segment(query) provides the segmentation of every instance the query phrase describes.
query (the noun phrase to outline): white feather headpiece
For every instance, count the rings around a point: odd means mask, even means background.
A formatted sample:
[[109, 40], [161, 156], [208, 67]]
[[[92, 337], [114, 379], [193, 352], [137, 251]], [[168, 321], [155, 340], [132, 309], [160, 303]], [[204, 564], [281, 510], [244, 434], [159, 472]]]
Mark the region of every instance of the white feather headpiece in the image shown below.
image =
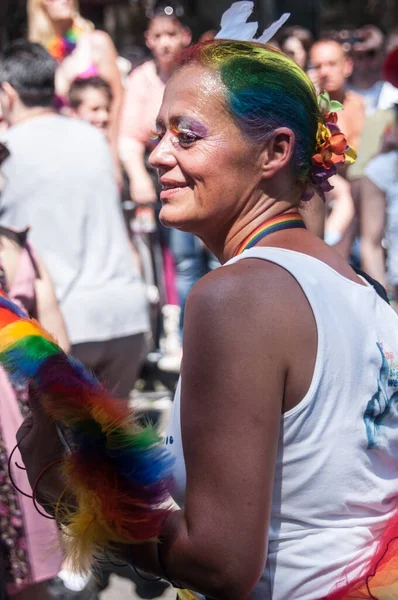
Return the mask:
[[263, 34], [259, 37], [255, 38], [258, 28], [258, 22], [246, 22], [253, 11], [254, 3], [250, 1], [240, 1], [232, 4], [230, 8], [224, 13], [221, 19], [221, 29], [215, 37], [215, 39], [229, 39], [239, 41], [254, 41], [265, 44], [271, 40], [287, 20], [290, 16], [290, 13], [285, 13], [274, 23], [264, 30]]

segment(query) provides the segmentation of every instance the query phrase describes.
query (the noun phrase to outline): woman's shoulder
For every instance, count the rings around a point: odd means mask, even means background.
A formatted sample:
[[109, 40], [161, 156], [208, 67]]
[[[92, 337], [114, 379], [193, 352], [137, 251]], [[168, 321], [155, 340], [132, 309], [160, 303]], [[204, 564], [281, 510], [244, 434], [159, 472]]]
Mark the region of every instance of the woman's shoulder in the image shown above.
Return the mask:
[[199, 281], [192, 289], [187, 302], [187, 310], [194, 308], [209, 313], [223, 315], [228, 313], [230, 317], [237, 316], [242, 317], [251, 313], [265, 313], [272, 308], [274, 310], [284, 310], [285, 304], [287, 308], [287, 299], [291, 302], [295, 295], [303, 295], [293, 276], [281, 266], [268, 260], [259, 260], [255, 258], [246, 258], [231, 264], [227, 264], [210, 272]]

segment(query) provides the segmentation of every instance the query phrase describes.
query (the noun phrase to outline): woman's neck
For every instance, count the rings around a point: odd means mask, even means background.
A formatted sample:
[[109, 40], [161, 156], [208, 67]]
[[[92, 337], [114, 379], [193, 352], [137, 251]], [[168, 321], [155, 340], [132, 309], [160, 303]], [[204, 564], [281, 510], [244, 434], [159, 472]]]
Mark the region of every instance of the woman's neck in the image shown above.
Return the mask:
[[56, 21], [52, 21], [52, 26], [56, 35], [63, 37], [66, 35], [67, 31], [71, 29], [72, 28], [74, 23], [73, 18], [69, 18], [69, 19], [58, 20]]
[[279, 203], [273, 206], [270, 210], [258, 215], [249, 221], [244, 222], [240, 222], [237, 226], [232, 228], [226, 240], [223, 252], [222, 263], [226, 262], [235, 256], [246, 239], [250, 237], [252, 233], [256, 231], [257, 228], [276, 217], [298, 211], [297, 208], [290, 206], [292, 205], [283, 206]]
[[236, 253], [246, 238], [248, 238], [258, 227], [280, 215], [296, 211], [302, 195], [302, 190], [298, 187], [293, 190], [286, 184], [282, 190], [279, 187], [278, 192], [269, 194], [265, 193], [247, 200], [239, 207], [237, 207], [236, 218], [228, 222], [228, 219], [224, 219], [225, 229], [222, 234], [219, 227], [214, 233], [214, 237], [208, 238], [203, 237], [198, 233], [202, 240], [209, 249], [218, 259], [223, 264], [232, 258]]

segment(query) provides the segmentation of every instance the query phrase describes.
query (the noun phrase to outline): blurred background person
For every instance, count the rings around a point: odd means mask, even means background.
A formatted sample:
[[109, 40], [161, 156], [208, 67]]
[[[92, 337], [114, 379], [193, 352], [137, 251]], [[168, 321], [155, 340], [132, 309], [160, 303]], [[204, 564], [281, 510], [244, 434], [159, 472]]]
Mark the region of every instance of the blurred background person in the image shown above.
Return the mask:
[[384, 54], [384, 36], [380, 29], [374, 26], [368, 26], [352, 32], [351, 55], [353, 62], [353, 67], [348, 88], [357, 93], [363, 98], [367, 115], [372, 114], [378, 107], [379, 100], [381, 91], [384, 83], [381, 79], [381, 70]]
[[[66, 114], [70, 116], [87, 122], [98, 129], [104, 136], [107, 141], [110, 142], [110, 128], [112, 116], [112, 107], [113, 97], [111, 88], [107, 81], [98, 76], [84, 78], [76, 78], [72, 83], [68, 93], [68, 109]], [[129, 224], [128, 216], [130, 212], [124, 211], [127, 232], [130, 239], [131, 249], [135, 262], [141, 271], [141, 258], [137, 249], [135, 236]], [[123, 191], [125, 191], [125, 185]]]
[[105, 79], [111, 86], [113, 98], [111, 126], [110, 136], [115, 163], [117, 166], [117, 142], [120, 112], [123, 92], [122, 79], [117, 62], [118, 56], [114, 45], [110, 37], [106, 32], [95, 30], [93, 24], [80, 16], [77, 0], [28, 0], [27, 4], [28, 18], [28, 32], [30, 41], [42, 44], [50, 53], [57, 62], [58, 66], [56, 76], [56, 93], [61, 105], [67, 103], [67, 94], [73, 80], [77, 77], [83, 77], [98, 75]]
[[[366, 167], [361, 184], [360, 224], [361, 240], [361, 263], [364, 270], [386, 287], [390, 288], [394, 300], [398, 303], [398, 148], [373, 158]], [[398, 145], [397, 124], [395, 124], [395, 133]]]
[[97, 75], [89, 78], [76, 78], [72, 83], [68, 93], [68, 102], [69, 108], [68, 112], [71, 116], [88, 122], [102, 132], [109, 142], [110, 132], [111, 113], [113, 97], [111, 88], [107, 81]]
[[148, 327], [147, 305], [144, 286], [132, 256], [123, 218], [109, 147], [103, 135], [87, 124], [55, 113], [53, 109], [55, 62], [42, 46], [28, 42], [17, 42], [6, 53], [0, 73], [0, 99], [4, 117], [8, 121], [7, 140], [11, 154], [1, 166], [4, 182], [1, 200], [0, 223], [21, 229], [31, 225], [31, 240], [48, 266], [66, 323], [74, 355], [106, 383], [117, 397], [126, 399], [133, 388], [145, 352]]
[[[18, 451], [14, 455], [8, 470], [8, 462], [16, 442], [16, 431], [29, 411], [27, 386], [18, 384], [12, 384], [2, 369], [0, 369], [0, 548], [4, 570], [1, 584], [7, 591], [10, 598], [17, 598], [21, 600], [50, 600], [46, 582], [56, 576], [61, 564], [62, 557], [61, 550], [56, 548], [57, 529], [55, 524], [39, 514], [30, 499], [18, 492], [13, 483], [20, 489], [25, 490], [29, 489], [28, 482], [24, 471], [18, 468], [16, 464], [21, 462]], [[51, 279], [45, 266], [32, 249], [27, 240], [28, 231], [19, 232], [0, 226], [0, 289], [31, 317], [39, 319], [42, 325], [55, 336], [66, 353], [69, 347], [65, 324], [58, 305]], [[3, 145], [0, 145], [0, 163], [7, 158], [8, 154]]]
[[146, 157], [153, 146], [152, 138], [155, 130], [155, 123], [162, 99], [165, 86], [175, 67], [178, 57], [182, 50], [191, 43], [191, 32], [182, 22], [177, 8], [165, 6], [157, 8], [149, 21], [145, 35], [146, 45], [154, 57], [132, 71], [129, 77], [128, 86], [124, 101], [120, 132], [120, 140], [124, 162], [130, 181], [131, 198], [138, 204], [155, 204], [158, 199], [155, 176], [151, 170], [149, 173]]
[[[365, 104], [360, 95], [347, 89], [347, 81], [351, 74], [353, 66], [352, 59], [346, 55], [343, 46], [337, 41], [330, 39], [325, 39], [314, 43], [310, 52], [311, 69], [309, 74], [319, 91], [327, 90], [331, 99], [340, 102], [344, 109], [338, 113], [338, 119], [339, 127], [344, 131], [349, 145], [357, 151], [360, 144], [360, 139], [365, 121]], [[351, 186], [345, 180], [347, 173], [346, 169], [340, 171], [331, 181], [334, 188], [332, 192], [327, 195], [328, 208], [325, 229], [325, 238], [328, 243], [334, 246], [346, 259], [350, 257], [353, 235], [352, 231], [355, 214], [355, 203]]]
[[390, 108], [396, 102], [398, 102], [398, 90], [389, 83], [382, 80], [382, 66], [385, 55], [385, 37], [381, 30], [377, 27], [372, 25], [368, 25], [354, 32], [351, 53], [353, 61], [353, 70], [350, 79], [349, 89], [353, 90], [362, 96], [364, 100], [366, 109], [366, 114], [369, 115], [378, 109], [385, 109]]
[[310, 52], [311, 75], [315, 77], [315, 82], [320, 92], [327, 91], [331, 99], [340, 102], [345, 109], [338, 113], [339, 126], [345, 133], [349, 146], [354, 148], [358, 151], [360, 138], [365, 120], [365, 104], [360, 95], [355, 92], [348, 90], [347, 81], [352, 74], [353, 66], [352, 58], [345, 55], [343, 47], [337, 42], [333, 40], [320, 40], [313, 45]]
[[[159, 209], [158, 195], [160, 191], [156, 173], [149, 165], [147, 159], [155, 144], [156, 118], [161, 105], [165, 86], [175, 67], [179, 54], [191, 41], [191, 30], [182, 22], [183, 10], [179, 5], [163, 5], [157, 7], [150, 18], [145, 35], [146, 45], [154, 57], [135, 69], [130, 75], [122, 115], [120, 135], [121, 152], [123, 163], [129, 177], [131, 199], [137, 206], [137, 214], [153, 212], [157, 204]], [[162, 248], [162, 264], [159, 270], [159, 255], [155, 246], [155, 256], [153, 261], [157, 270], [156, 279], [161, 291], [162, 314], [163, 318], [161, 348], [168, 357], [166, 362], [167, 369], [172, 364], [178, 371], [181, 355], [181, 346], [179, 334], [180, 307], [175, 285], [175, 275], [170, 247], [169, 231], [161, 227], [158, 222]], [[152, 236], [152, 243], [156, 246], [157, 235]]]
[[[364, 176], [361, 180], [360, 211], [361, 257], [362, 267], [373, 277], [390, 289], [391, 297], [398, 303], [398, 104], [394, 108], [395, 117], [390, 136], [389, 145], [382, 149], [381, 153], [370, 160], [364, 171]], [[384, 78], [392, 85], [398, 87], [398, 46], [388, 54], [384, 66]]]
[[289, 27], [283, 28], [277, 38], [281, 50], [298, 64], [303, 70], [307, 70], [308, 65], [309, 53], [310, 50], [314, 41], [313, 36], [309, 30], [298, 26]]
[[[146, 353], [149, 324], [145, 287], [133, 258], [125, 226], [110, 148], [103, 134], [87, 123], [58, 114], [53, 109], [56, 63], [43, 46], [21, 40], [13, 44], [5, 54], [0, 70], [0, 102], [8, 127], [6, 138], [10, 154], [2, 166], [3, 187], [1, 198], [0, 224], [22, 230], [30, 225], [32, 242], [45, 261], [54, 283], [56, 295], [66, 323], [72, 353], [107, 386], [116, 398], [126, 402], [134, 386]], [[87, 578], [75, 579], [66, 564], [59, 575], [66, 587], [75, 591], [83, 590], [88, 582]]]

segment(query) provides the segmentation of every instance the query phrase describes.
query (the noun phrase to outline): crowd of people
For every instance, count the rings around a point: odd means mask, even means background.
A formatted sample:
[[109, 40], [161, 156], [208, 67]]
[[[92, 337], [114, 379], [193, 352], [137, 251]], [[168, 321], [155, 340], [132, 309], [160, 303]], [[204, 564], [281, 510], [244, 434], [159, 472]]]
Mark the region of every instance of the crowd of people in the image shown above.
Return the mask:
[[[303, 27], [284, 26], [271, 41], [267, 51], [289, 56], [309, 78], [317, 94], [323, 94], [332, 114], [341, 103], [337, 124], [344, 133], [345, 146], [357, 150], [356, 164], [335, 165], [335, 149], [341, 141], [333, 128], [318, 127], [317, 140], [322, 142], [322, 164], [331, 176], [329, 187], [316, 189], [311, 198], [295, 202], [300, 186], [293, 183], [286, 161], [292, 157], [292, 138], [274, 139], [275, 168], [270, 158], [267, 193], [270, 198], [284, 189], [283, 177], [290, 181], [288, 209], [294, 208], [314, 239], [281, 237], [281, 248], [311, 255], [302, 260], [277, 251], [254, 255], [251, 275], [244, 274], [238, 259], [229, 282], [220, 284], [218, 266], [235, 255], [221, 249], [216, 233], [224, 230], [237, 203], [242, 230], [259, 219], [254, 205], [249, 204], [259, 191], [247, 191], [256, 179], [255, 154], [249, 143], [241, 163], [236, 153], [241, 141], [230, 123], [230, 153], [217, 160], [214, 149], [225, 147], [216, 126], [226, 117], [208, 91], [213, 84], [206, 81], [205, 67], [213, 61], [227, 64], [233, 52], [244, 64], [246, 51], [238, 44], [218, 56], [191, 54], [180, 74], [172, 79], [181, 54], [193, 41], [179, 6], [158, 6], [149, 18], [145, 38], [149, 59], [129, 72], [110, 37], [81, 16], [74, 0], [28, 0], [29, 35], [7, 47], [0, 63], [1, 150], [0, 155], [0, 288], [58, 338], [60, 345], [90, 369], [120, 402], [128, 402], [149, 351], [158, 351], [158, 369], [178, 374], [181, 362], [185, 306], [190, 291], [205, 274], [212, 273], [194, 295], [192, 313], [184, 334], [187, 376], [184, 384], [193, 400], [193, 415], [200, 401], [211, 402], [209, 389], [201, 399], [195, 391], [212, 371], [213, 354], [202, 336], [217, 321], [237, 355], [235, 367], [221, 360], [222, 381], [207, 380], [225, 401], [211, 415], [216, 420], [227, 412], [230, 397], [241, 392], [232, 372], [236, 366], [251, 382], [244, 394], [255, 397], [259, 374], [234, 342], [252, 326], [227, 305], [224, 316], [216, 303], [234, 295], [233, 285], [253, 291], [247, 302], [260, 331], [268, 305], [254, 312], [265, 286], [276, 278], [282, 296], [277, 316], [287, 332], [291, 326], [288, 368], [292, 382], [283, 409], [292, 415], [309, 388], [316, 357], [316, 330], [313, 317], [326, 310], [305, 272], [310, 266], [328, 280], [327, 293], [335, 298], [341, 318], [338, 328], [331, 313], [324, 317], [331, 345], [338, 345], [338, 335], [349, 328], [355, 300], [365, 322], [371, 311], [367, 290], [345, 261], [383, 286], [393, 307], [398, 306], [398, 23], [387, 33], [371, 25], [354, 30], [325, 31], [317, 40]], [[26, 476], [11, 462], [11, 473], [7, 464], [15, 443], [15, 434], [27, 411], [27, 389], [11, 382], [0, 371], [0, 559], [1, 599], [44, 600], [52, 595], [46, 583], [59, 574], [66, 587], [79, 594], [60, 551], [48, 556], [48, 541], [55, 538], [55, 530], [13, 486], [26, 487]], [[189, 99], [215, 132], [195, 161], [183, 160], [185, 174], [170, 175], [180, 147], [187, 149], [208, 135], [200, 119], [183, 117]], [[270, 445], [258, 467], [274, 470], [279, 481], [282, 458], [275, 461], [277, 441], [268, 424], [258, 428], [259, 435], [269, 435]], [[283, 568], [276, 569], [277, 535], [274, 531], [269, 552], [279, 591], [275, 598], [287, 598], [289, 593]], [[287, 347], [281, 344], [272, 347], [281, 359], [272, 381], [275, 397], [280, 398], [287, 367], [282, 357]], [[197, 190], [200, 198], [177, 214], [172, 201], [184, 187]], [[203, 583], [199, 567], [182, 581], [217, 598], [217, 588]], [[182, 554], [194, 551], [181, 543], [180, 554], [170, 561], [173, 577], [179, 581], [186, 565]], [[301, 327], [296, 332], [283, 309], [282, 297], [292, 297]], [[297, 112], [310, 110], [304, 101], [290, 121], [300, 144], [306, 127]], [[247, 538], [239, 540], [244, 549], [256, 539], [261, 560], [261, 541], [246, 520]], [[378, 310], [386, 320], [379, 332], [392, 347], [387, 324], [394, 321], [381, 305]], [[293, 356], [305, 336], [307, 372]], [[275, 264], [292, 274], [306, 291], [311, 307], [287, 275], [281, 276]], [[233, 410], [228, 424], [231, 440], [243, 413]], [[247, 452], [247, 474], [260, 440], [255, 434]], [[272, 349], [253, 339], [252, 351], [268, 357]], [[203, 489], [211, 487], [211, 477], [202, 474], [216, 468], [201, 462]], [[348, 281], [357, 290], [347, 305], [342, 301]], [[223, 86], [233, 95], [237, 81], [226, 73]], [[264, 491], [252, 475], [250, 484], [258, 501]], [[298, 86], [299, 75], [286, 67], [286, 81]], [[266, 217], [279, 216], [276, 205], [264, 203]], [[192, 466], [197, 458], [196, 444], [185, 457]], [[338, 252], [332, 255], [319, 246], [319, 237]], [[172, 439], [181, 441], [176, 420], [172, 421]], [[260, 566], [254, 562], [247, 577], [260, 576]], [[228, 109], [238, 121], [243, 118], [236, 104]], [[260, 593], [269, 584], [270, 571], [261, 578]], [[199, 312], [209, 314], [204, 330], [198, 321]], [[280, 406], [274, 398], [271, 412], [275, 423]], [[206, 446], [216, 443], [200, 426]], [[204, 32], [203, 39], [211, 46], [215, 32]], [[273, 118], [275, 122], [288, 112], [287, 103]], [[244, 442], [241, 432], [231, 443], [237, 447]], [[183, 458], [177, 456], [183, 488]], [[290, 496], [297, 493], [292, 472]], [[175, 138], [164, 143], [166, 128]], [[192, 347], [201, 339], [201, 353]], [[325, 373], [321, 384], [326, 390], [328, 381]], [[268, 263], [264, 273], [256, 263]], [[226, 335], [231, 322], [237, 330]], [[351, 553], [358, 542], [353, 535]], [[173, 554], [166, 545], [165, 558]], [[229, 443], [222, 452], [233, 452]], [[220, 202], [217, 194], [230, 196]]]

